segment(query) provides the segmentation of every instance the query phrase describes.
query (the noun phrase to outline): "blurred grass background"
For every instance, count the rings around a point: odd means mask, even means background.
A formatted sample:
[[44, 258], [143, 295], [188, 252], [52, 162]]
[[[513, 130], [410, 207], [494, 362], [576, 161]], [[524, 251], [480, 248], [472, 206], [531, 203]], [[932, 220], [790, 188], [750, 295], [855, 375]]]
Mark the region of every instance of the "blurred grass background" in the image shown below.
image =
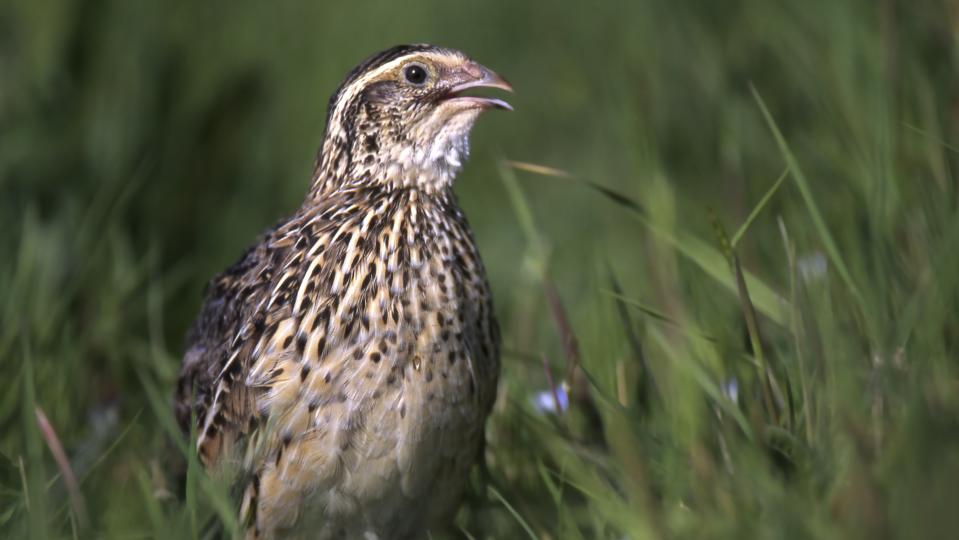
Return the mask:
[[[0, 363], [0, 537], [201, 538], [211, 520], [231, 521], [225, 493], [191, 466], [184, 489], [172, 477], [169, 456], [177, 454], [168, 402], [186, 332], [207, 279], [231, 263], [258, 233], [300, 204], [323, 129], [327, 98], [348, 70], [366, 56], [396, 43], [425, 41], [458, 48], [511, 79], [515, 113], [484, 116], [474, 133], [473, 158], [456, 185], [488, 266], [505, 340], [503, 384], [489, 431], [489, 484], [477, 481], [456, 523], [462, 538], [930, 538], [954, 535], [959, 528], [959, 195], [956, 183], [959, 101], [959, 2], [928, 0], [533, 2], [292, 2], [149, 0], [3, 0], [0, 7]], [[557, 168], [569, 175], [540, 174], [511, 160]], [[569, 406], [557, 415], [554, 396]]]

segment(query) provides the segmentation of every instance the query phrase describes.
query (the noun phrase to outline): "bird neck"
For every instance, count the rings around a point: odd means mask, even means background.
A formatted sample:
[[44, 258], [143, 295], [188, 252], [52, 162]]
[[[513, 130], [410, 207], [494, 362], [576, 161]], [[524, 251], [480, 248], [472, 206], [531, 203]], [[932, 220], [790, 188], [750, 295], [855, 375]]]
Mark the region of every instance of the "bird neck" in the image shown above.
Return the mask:
[[407, 132], [399, 125], [399, 112], [369, 107], [362, 107], [339, 123], [336, 116], [332, 116], [316, 163], [311, 191], [315, 196], [346, 188], [376, 185], [394, 189], [413, 188], [428, 194], [448, 191], [469, 154], [469, 125], [464, 129], [438, 130], [438, 134], [430, 133]]

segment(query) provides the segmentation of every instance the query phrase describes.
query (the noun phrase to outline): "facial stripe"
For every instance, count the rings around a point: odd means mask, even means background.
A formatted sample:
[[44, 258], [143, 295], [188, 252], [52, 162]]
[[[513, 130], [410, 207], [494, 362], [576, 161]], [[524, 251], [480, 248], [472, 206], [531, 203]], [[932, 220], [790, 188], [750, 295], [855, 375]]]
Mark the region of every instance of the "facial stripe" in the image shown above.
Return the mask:
[[[336, 121], [342, 124], [343, 118], [343, 112], [350, 109], [357, 96], [373, 82], [396, 70], [405, 63], [416, 60], [430, 60], [434, 63], [441, 63], [447, 60], [450, 55], [460, 55], [455, 51], [429, 46], [404, 46], [401, 51], [395, 54], [378, 55], [373, 62], [368, 61], [369, 65], [362, 65], [358, 68], [353, 70], [348, 78], [340, 87], [331, 99], [328, 111], [328, 122]], [[343, 103], [343, 107], [337, 108], [336, 103]]]
[[412, 45], [399, 45], [392, 48], [371, 56], [349, 72], [344, 81], [337, 90], [331, 97], [328, 109], [328, 115], [332, 114], [335, 104], [339, 101], [342, 94], [345, 90], [351, 88], [357, 80], [363, 77], [364, 73], [376, 70], [382, 66], [398, 58], [407, 56], [411, 53], [418, 52], [423, 52], [433, 50], [442, 50], [434, 46], [422, 44], [414, 44]]

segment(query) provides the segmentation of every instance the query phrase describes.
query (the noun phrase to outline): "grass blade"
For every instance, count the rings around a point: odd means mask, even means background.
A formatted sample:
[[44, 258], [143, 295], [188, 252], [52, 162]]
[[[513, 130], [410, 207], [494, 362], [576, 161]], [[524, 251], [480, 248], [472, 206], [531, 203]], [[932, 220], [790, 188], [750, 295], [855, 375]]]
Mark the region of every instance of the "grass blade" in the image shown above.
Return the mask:
[[717, 338], [696, 330], [687, 329], [683, 324], [672, 319], [667, 315], [659, 310], [641, 302], [610, 290], [602, 290], [603, 293], [616, 300], [622, 305], [631, 307], [654, 319], [673, 326], [680, 329], [688, 334], [711, 342], [715, 342]]
[[[665, 240], [682, 254], [723, 285], [732, 293], [737, 293], [737, 286], [728, 271], [724, 256], [713, 247], [694, 237], [681, 231], [668, 231], [650, 221], [645, 211], [639, 203], [625, 195], [593, 181], [572, 176], [567, 177], [586, 185], [632, 213], [643, 224], [661, 238]], [[745, 278], [753, 294], [753, 301], [760, 312], [781, 326], [786, 326], [782, 313], [788, 310], [788, 302], [771, 288], [749, 272], [744, 272]], [[538, 241], [539, 237], [532, 225], [532, 217], [522, 218], [528, 214], [528, 209], [510, 168], [504, 165], [502, 176], [514, 202], [522, 223], [528, 221], [523, 227], [532, 231], [527, 233], [531, 238]], [[521, 169], [542, 174], [539, 169], [551, 169], [541, 166], [535, 168], [519, 167]]]
[[41, 407], [35, 406], [35, 412], [36, 420], [39, 430], [45, 441], [59, 469], [68, 493], [69, 502], [78, 521], [81, 529], [86, 530], [89, 524], [85, 502], [79, 488], [79, 484], [67, 457], [66, 453], [55, 430]]
[[768, 202], [781, 186], [788, 176], [790, 170], [786, 169], [783, 172], [773, 185], [760, 200], [750, 213], [746, 220], [734, 234], [730, 242], [731, 246], [735, 248], [739, 241], [756, 218], [761, 212]]
[[751, 86], [752, 93], [773, 135], [786, 162], [787, 167], [793, 178], [807, 207], [815, 229], [840, 276], [858, 303], [863, 313], [868, 313], [864, 299], [854, 281], [813, 195], [809, 183], [765, 103], [756, 88]]
[[[200, 469], [195, 453], [186, 439], [181, 433], [158, 390], [142, 371], [137, 370], [139, 376], [148, 401], [152, 408], [161, 426], [188, 460], [187, 482], [195, 481], [197, 486], [215, 511], [219, 519], [226, 529], [228, 536], [234, 537], [238, 527], [234, 505], [228, 494], [217, 485], [213, 481], [205, 472]], [[196, 534], [198, 530], [195, 516], [191, 515], [191, 529]], [[188, 508], [191, 513], [196, 511], [195, 503], [188, 503]], [[188, 489], [187, 492], [188, 498], [192, 490]]]
[[487, 487], [490, 492], [507, 510], [521, 526], [531, 540], [538, 540], [538, 537], [529, 525], [509, 502], [505, 498], [501, 493], [492, 486]]
[[[646, 404], [652, 398], [651, 393], [660, 398], [660, 389], [651, 370], [642, 344], [634, 326], [625, 301], [616, 301], [617, 313], [628, 343], [634, 354], [641, 371], [640, 378], [640, 387], [641, 403]], [[611, 266], [607, 263], [608, 278], [614, 295], [618, 297], [623, 297], [623, 290]]]
[[[755, 308], [750, 298], [748, 287], [745, 280], [740, 260], [722, 224], [714, 212], [710, 212], [710, 216], [714, 230], [723, 252], [727, 258], [730, 269], [736, 281], [737, 291], [740, 306], [746, 327], [753, 355], [756, 360], [757, 372], [762, 390], [764, 407], [767, 413], [772, 419], [773, 424], [778, 425], [778, 411], [776, 407], [770, 382], [772, 375], [768, 367], [763, 348], [763, 344]], [[780, 181], [786, 176], [781, 176]]]
[[500, 176], [520, 225], [526, 237], [537, 263], [541, 266], [545, 264], [545, 245], [536, 226], [532, 212], [513, 171], [507, 163], [502, 163], [500, 167]]

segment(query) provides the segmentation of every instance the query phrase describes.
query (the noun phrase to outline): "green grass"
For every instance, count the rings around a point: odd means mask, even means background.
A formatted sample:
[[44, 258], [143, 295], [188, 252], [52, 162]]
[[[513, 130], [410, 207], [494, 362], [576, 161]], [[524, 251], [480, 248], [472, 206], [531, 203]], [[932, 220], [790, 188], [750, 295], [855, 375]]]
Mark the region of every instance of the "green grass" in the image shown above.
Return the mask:
[[[959, 89], [955, 2], [927, 0], [636, 2], [367, 3], [333, 6], [318, 2], [63, 1], [11, 0], [0, 6], [0, 364], [5, 382], [0, 398], [0, 538], [203, 538], [216, 528], [235, 528], [228, 486], [205, 475], [173, 422], [169, 403], [186, 329], [197, 311], [204, 281], [232, 262], [255, 235], [298, 205], [321, 137], [327, 97], [346, 71], [367, 54], [398, 42], [428, 41], [460, 48], [508, 77], [516, 89], [514, 114], [491, 114], [476, 127], [473, 158], [456, 185], [490, 273], [505, 342], [502, 386], [488, 430], [487, 475], [478, 472], [456, 524], [462, 538], [930, 538], [952, 536], [959, 527], [959, 217], [957, 104]], [[566, 393], [571, 405], [562, 415], [540, 411], [533, 399]], [[69, 470], [54, 459], [58, 444], [65, 449]], [[185, 466], [185, 486], [171, 471]]]

